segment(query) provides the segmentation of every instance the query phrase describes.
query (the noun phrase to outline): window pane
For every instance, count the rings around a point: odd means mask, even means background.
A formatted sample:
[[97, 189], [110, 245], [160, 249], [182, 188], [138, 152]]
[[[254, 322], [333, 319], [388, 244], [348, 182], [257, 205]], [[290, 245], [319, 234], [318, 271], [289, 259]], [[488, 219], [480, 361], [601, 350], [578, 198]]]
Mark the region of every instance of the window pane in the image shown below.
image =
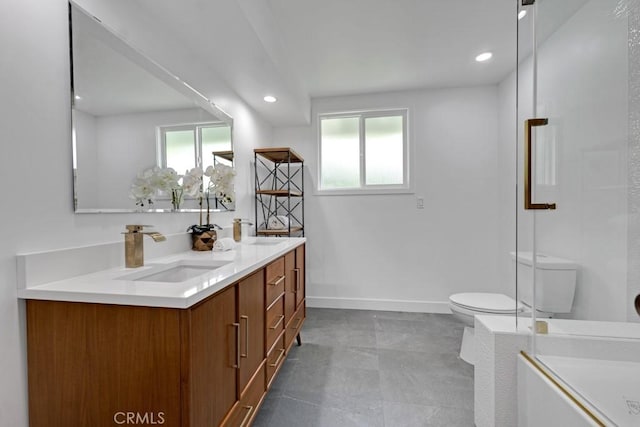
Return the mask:
[[166, 166], [174, 169], [177, 173], [181, 175], [191, 168], [195, 167], [195, 135], [194, 130], [182, 130], [178, 131], [166, 131], [165, 135], [166, 145]]
[[359, 137], [359, 117], [350, 117], [348, 118], [329, 118], [321, 119], [321, 189], [356, 188], [360, 186], [360, 160]]
[[224, 125], [226, 126], [203, 127], [201, 131], [202, 141], [202, 146], [203, 166], [209, 165], [213, 163], [213, 158], [211, 153], [215, 151], [232, 151], [231, 138], [231, 127]]
[[384, 185], [403, 184], [403, 116], [392, 116], [386, 117], [365, 118], [365, 167], [366, 175], [365, 179], [366, 185]]

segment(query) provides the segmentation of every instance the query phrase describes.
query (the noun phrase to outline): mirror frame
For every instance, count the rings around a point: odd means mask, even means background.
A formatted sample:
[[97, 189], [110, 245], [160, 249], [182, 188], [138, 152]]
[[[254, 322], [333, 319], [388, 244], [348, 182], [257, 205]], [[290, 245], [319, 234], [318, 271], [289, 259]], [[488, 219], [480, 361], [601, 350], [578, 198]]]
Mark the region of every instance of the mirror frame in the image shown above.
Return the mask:
[[[73, 26], [72, 13], [73, 7], [98, 25], [104, 36], [118, 46], [119, 52], [176, 91], [193, 100], [196, 105], [210, 114], [219, 121], [227, 124], [230, 128], [232, 149], [233, 154], [233, 137], [234, 131], [233, 118], [208, 98], [182, 79], [152, 59], [128, 42], [115, 31], [107, 26], [98, 18], [94, 16], [72, 0], [68, 0], [70, 76], [70, 106], [71, 114], [70, 119], [72, 154], [72, 176], [73, 198], [73, 209], [76, 214], [93, 213], [149, 213], [200, 212], [200, 209], [189, 208], [185, 209], [157, 208], [148, 209], [140, 208], [78, 208], [77, 179], [77, 148], [75, 136], [75, 118], [74, 58], [73, 49]], [[218, 203], [214, 202], [216, 206], [211, 212], [231, 211], [235, 208], [217, 209]]]

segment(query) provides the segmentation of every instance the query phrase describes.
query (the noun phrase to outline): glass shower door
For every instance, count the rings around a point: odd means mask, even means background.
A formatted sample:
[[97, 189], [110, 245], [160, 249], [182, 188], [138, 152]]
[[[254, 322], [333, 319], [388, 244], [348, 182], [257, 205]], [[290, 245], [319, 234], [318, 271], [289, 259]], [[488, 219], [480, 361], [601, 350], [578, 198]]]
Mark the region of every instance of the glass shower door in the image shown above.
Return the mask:
[[[631, 403], [640, 401], [640, 318], [634, 307], [635, 295], [640, 294], [640, 231], [638, 216], [640, 200], [640, 20], [638, 0], [520, 0], [521, 6], [527, 13], [519, 22], [518, 114], [522, 172], [519, 199], [518, 251], [532, 253], [532, 268], [518, 271], [518, 293], [531, 295], [532, 308], [530, 354], [583, 403], [606, 425], [640, 425]], [[560, 303], [567, 283], [566, 277], [550, 284], [555, 272], [549, 256], [573, 261], [577, 271], [573, 301], [566, 307]]]

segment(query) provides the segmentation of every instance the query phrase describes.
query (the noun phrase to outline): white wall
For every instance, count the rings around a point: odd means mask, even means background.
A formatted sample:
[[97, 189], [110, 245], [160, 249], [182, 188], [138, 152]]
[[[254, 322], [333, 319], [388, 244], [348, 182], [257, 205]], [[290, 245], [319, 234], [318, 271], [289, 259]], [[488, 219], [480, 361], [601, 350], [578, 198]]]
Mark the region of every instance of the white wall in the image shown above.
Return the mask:
[[[446, 303], [451, 293], [470, 291], [489, 291], [501, 289], [497, 269], [499, 224], [497, 156], [497, 86], [471, 88], [413, 91], [318, 99], [313, 101], [313, 125], [308, 127], [275, 129], [274, 145], [291, 146], [305, 158], [305, 234], [309, 239], [308, 278], [308, 304], [338, 307], [364, 307], [392, 310], [447, 311]], [[318, 113], [401, 107], [409, 107], [409, 127], [415, 195], [322, 196], [314, 194], [317, 184], [317, 142], [315, 124]], [[425, 197], [425, 210], [416, 209], [416, 196]]]
[[[0, 347], [0, 426], [27, 426], [27, 396], [24, 304], [16, 298], [16, 253], [120, 240], [120, 233], [126, 223], [152, 223], [161, 232], [170, 233], [179, 232], [197, 221], [197, 214], [145, 214], [77, 215], [72, 212], [70, 123], [67, 0], [44, 1], [26, 0], [11, 4], [8, 13], [0, 14], [0, 58], [0, 124], [2, 131], [2, 154], [0, 158], [0, 169], [4, 182], [0, 215]], [[126, 33], [142, 49], [153, 47], [156, 59], [214, 99], [219, 94], [224, 107], [234, 118], [234, 133], [238, 171], [236, 190], [239, 196], [237, 213], [213, 215], [216, 223], [230, 223], [232, 215], [248, 216], [251, 211], [252, 185], [249, 164], [254, 146], [270, 144], [272, 136], [271, 127], [241, 102], [237, 96], [227, 89], [219, 87], [214, 72], [193, 61], [183, 60], [189, 51], [177, 45], [169, 34], [154, 27], [132, 11], [127, 10], [126, 2], [83, 1], [85, 7], [108, 23], [132, 29]]]
[[[557, 145], [557, 184], [552, 187], [536, 187], [535, 202], [557, 202], [557, 210], [536, 212], [538, 251], [574, 260], [579, 264], [578, 279], [572, 317], [580, 319], [623, 321], [627, 319], [627, 258], [627, 167], [628, 121], [627, 100], [628, 81], [627, 70], [627, 20], [611, 13], [617, 4], [617, 0], [594, 0], [589, 2], [543, 43], [539, 50], [537, 117], [549, 117], [550, 123], [538, 140], [555, 137]], [[509, 113], [515, 105], [515, 93], [512, 89], [515, 73], [500, 84], [500, 129], [501, 141], [499, 158], [515, 160], [515, 125]], [[511, 197], [512, 189], [502, 188], [503, 209], [513, 209], [512, 203], [518, 204], [518, 233], [520, 250], [531, 251], [533, 235], [533, 211], [523, 211], [523, 171], [517, 170], [519, 190], [515, 203]], [[519, 110], [517, 124], [518, 142], [522, 144], [524, 119], [532, 117], [532, 72], [530, 58], [521, 64]], [[506, 162], [501, 172], [513, 175], [513, 168]], [[523, 145], [519, 149], [519, 165], [523, 164]]]

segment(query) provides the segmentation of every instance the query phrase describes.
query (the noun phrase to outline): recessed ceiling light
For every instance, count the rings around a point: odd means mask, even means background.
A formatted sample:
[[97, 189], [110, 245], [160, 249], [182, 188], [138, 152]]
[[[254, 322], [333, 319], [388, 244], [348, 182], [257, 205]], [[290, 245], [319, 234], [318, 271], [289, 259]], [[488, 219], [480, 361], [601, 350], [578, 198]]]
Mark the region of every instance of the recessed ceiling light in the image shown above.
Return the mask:
[[488, 60], [492, 57], [492, 53], [490, 52], [485, 52], [476, 56], [475, 60], [478, 62], [483, 62]]
[[518, 14], [518, 19], [520, 20], [524, 18], [526, 16], [527, 12], [527, 11], [523, 9], [524, 10], [521, 10]]
[[81, 100], [82, 98], [81, 96], [77, 95], [74, 96], [75, 100]]
[[269, 103], [273, 103], [277, 101], [277, 98], [273, 96], [269, 95], [268, 95], [263, 98], [265, 102]]

